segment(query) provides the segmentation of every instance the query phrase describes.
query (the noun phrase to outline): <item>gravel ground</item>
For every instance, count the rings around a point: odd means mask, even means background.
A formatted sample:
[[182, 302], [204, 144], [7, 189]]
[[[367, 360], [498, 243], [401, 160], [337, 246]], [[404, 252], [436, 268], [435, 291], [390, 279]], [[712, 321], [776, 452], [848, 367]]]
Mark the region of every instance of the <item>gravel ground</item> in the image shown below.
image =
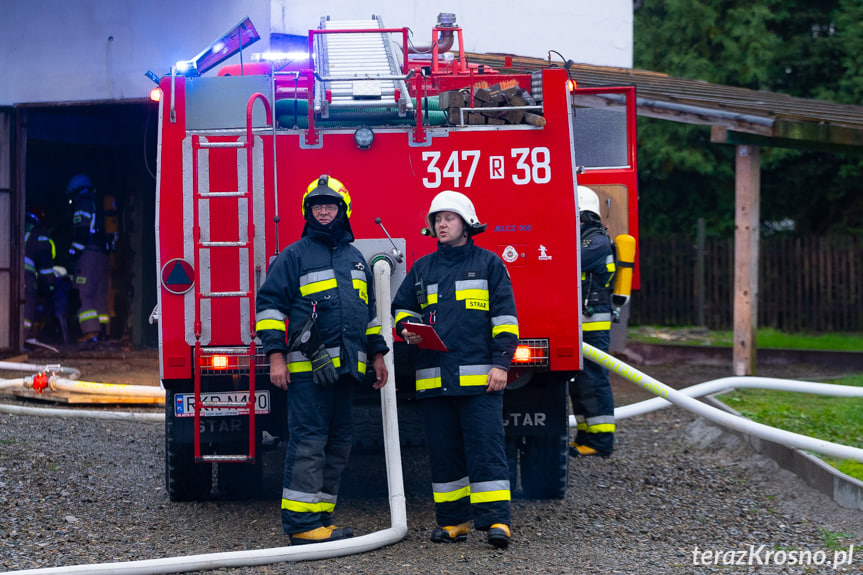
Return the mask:
[[[433, 517], [426, 457], [422, 449], [405, 449], [403, 454], [407, 499], [408, 534], [400, 543], [364, 554], [309, 562], [214, 570], [205, 573], [255, 574], [260, 573], [603, 573], [626, 574], [730, 573], [826, 573], [863, 571], [863, 551], [855, 553], [863, 541], [863, 513], [841, 508], [735, 438], [677, 408], [619, 421], [616, 454], [610, 458], [571, 461], [568, 492], [565, 500], [513, 500], [514, 539], [508, 551], [493, 551], [482, 534], [472, 533], [466, 544], [434, 545], [427, 540]], [[282, 449], [266, 455], [265, 499], [239, 502], [170, 503], [164, 488], [163, 426], [159, 423], [42, 417], [0, 414], [0, 569], [15, 570], [288, 546], [279, 524], [278, 502]], [[379, 453], [356, 453], [346, 472], [336, 520], [363, 535], [390, 526], [383, 458]], [[722, 369], [676, 366], [649, 366], [642, 370], [675, 387], [726, 375]], [[742, 557], [753, 564], [731, 566], [705, 563], [704, 550], [745, 553], [751, 547], [760, 553]], [[815, 378], [818, 370], [800, 366], [762, 375]], [[833, 570], [835, 551], [848, 551], [850, 544], [856, 547], [850, 563]], [[815, 562], [823, 556], [828, 565], [788, 566], [806, 550]], [[630, 384], [632, 394], [618, 393], [618, 405], [644, 393]], [[782, 552], [768, 561], [766, 551]]]

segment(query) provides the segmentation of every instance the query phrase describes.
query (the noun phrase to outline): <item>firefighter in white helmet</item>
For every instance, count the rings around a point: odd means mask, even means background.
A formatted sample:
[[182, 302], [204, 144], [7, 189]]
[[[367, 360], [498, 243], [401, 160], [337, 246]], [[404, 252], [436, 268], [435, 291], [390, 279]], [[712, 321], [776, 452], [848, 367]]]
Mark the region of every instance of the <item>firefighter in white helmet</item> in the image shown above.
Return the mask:
[[270, 267], [256, 300], [256, 332], [269, 359], [271, 384], [288, 391], [288, 439], [281, 506], [282, 527], [294, 545], [352, 538], [352, 528], [333, 526], [332, 515], [336, 504], [341, 475], [347, 463], [352, 443], [351, 416], [355, 387], [364, 380], [368, 367], [374, 371], [374, 388], [379, 389], [387, 383], [388, 373], [382, 357], [388, 350], [376, 312], [372, 274], [361, 252], [350, 244], [354, 239], [349, 220], [353, 209], [350, 194], [340, 181], [324, 174], [310, 183], [302, 200], [302, 212], [306, 222], [301, 239], [284, 249]]
[[[588, 187], [579, 185], [577, 189], [581, 238], [582, 333], [585, 342], [605, 352], [609, 351], [612, 316], [612, 305], [611, 296], [616, 269], [611, 240], [601, 221], [598, 195]], [[614, 402], [607, 369], [589, 360], [584, 360], [584, 369], [570, 384], [569, 390], [573, 411], [577, 421], [577, 431], [575, 439], [570, 446], [570, 455], [575, 456], [607, 456], [612, 454], [615, 428], [614, 415]]]
[[[463, 541], [467, 538], [469, 522], [473, 520], [475, 529], [486, 532], [488, 542], [496, 548], [506, 548], [511, 537], [509, 470], [505, 453], [502, 409], [508, 371], [518, 338], [518, 324], [511, 280], [504, 264], [497, 255], [474, 244], [472, 236], [484, 231], [486, 226], [480, 223], [471, 200], [459, 192], [443, 191], [434, 198], [427, 215], [428, 233], [438, 239], [438, 250], [417, 260], [397, 292], [392, 307], [397, 332], [409, 344], [419, 345], [416, 355], [416, 394], [423, 407], [437, 525], [430, 535], [435, 543]], [[447, 348], [447, 352], [424, 348], [423, 339], [408, 323], [430, 324]]]

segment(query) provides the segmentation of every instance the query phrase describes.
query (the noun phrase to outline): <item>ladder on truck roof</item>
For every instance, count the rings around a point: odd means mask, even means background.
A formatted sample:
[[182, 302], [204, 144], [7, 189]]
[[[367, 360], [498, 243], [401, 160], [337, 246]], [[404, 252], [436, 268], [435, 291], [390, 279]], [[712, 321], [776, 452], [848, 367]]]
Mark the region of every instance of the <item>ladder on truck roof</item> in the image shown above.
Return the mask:
[[[315, 83], [315, 111], [325, 118], [329, 118], [329, 108], [372, 108], [396, 111], [403, 117], [414, 108], [406, 83], [409, 73], [403, 73], [394, 51], [389, 32], [374, 33], [373, 30], [386, 30], [380, 17], [374, 16], [369, 20], [331, 20], [327, 17], [321, 20], [320, 30], [333, 33], [313, 33], [316, 61], [320, 71], [316, 76], [319, 81]], [[331, 94], [328, 100], [327, 91]]]
[[[269, 102], [263, 94], [257, 93], [251, 96], [247, 105], [246, 134], [233, 141], [214, 141], [209, 137], [199, 134], [191, 135], [192, 177], [194, 280], [194, 394], [195, 398], [194, 421], [194, 453], [196, 462], [239, 462], [254, 463], [256, 441], [255, 418], [256, 393], [255, 386], [256, 367], [255, 318], [255, 234], [254, 135], [252, 131], [252, 109], [255, 101], [260, 98], [265, 106], [268, 124], [273, 122]], [[202, 378], [202, 338], [208, 341], [212, 316], [211, 302], [214, 298], [238, 300], [241, 320], [248, 320], [248, 324], [238, 326], [240, 341], [249, 346], [246, 353], [248, 365], [248, 393], [245, 401], [216, 401], [207, 399]], [[232, 415], [248, 415], [248, 449], [246, 453], [202, 453], [201, 440], [201, 418], [225, 415], [226, 409]], [[236, 149], [237, 161], [237, 190], [215, 191], [210, 190], [210, 151], [216, 149]], [[236, 241], [212, 241], [210, 216], [220, 208], [238, 213], [238, 233]], [[232, 261], [239, 263], [238, 289], [217, 291], [212, 286], [212, 278], [224, 275], [224, 266]], [[228, 257], [231, 251], [236, 253], [236, 261]]]

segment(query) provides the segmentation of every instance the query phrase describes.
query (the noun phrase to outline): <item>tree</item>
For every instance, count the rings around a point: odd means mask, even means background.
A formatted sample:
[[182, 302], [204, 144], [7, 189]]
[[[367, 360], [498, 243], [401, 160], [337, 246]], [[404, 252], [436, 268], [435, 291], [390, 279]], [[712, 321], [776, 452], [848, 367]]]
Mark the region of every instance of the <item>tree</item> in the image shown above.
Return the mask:
[[[863, 97], [863, 7], [858, 0], [645, 0], [635, 12], [634, 37], [635, 67], [691, 79], [845, 103], [859, 103]], [[640, 219], [645, 233], [692, 233], [696, 218], [705, 217], [710, 235], [727, 235], [733, 230], [734, 158], [733, 147], [710, 143], [708, 127], [679, 124], [667, 121], [643, 118], [639, 119]], [[767, 221], [792, 221], [795, 233], [863, 233], [863, 196], [860, 192], [863, 161], [858, 155], [766, 148], [762, 152], [762, 220]]]

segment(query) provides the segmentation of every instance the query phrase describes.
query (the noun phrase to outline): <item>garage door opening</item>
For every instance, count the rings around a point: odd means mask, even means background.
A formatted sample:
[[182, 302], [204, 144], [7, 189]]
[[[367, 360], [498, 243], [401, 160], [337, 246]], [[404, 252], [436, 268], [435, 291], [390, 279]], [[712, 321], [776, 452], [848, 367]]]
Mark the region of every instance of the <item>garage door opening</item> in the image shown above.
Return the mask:
[[[109, 262], [106, 284], [108, 321], [103, 321], [102, 340], [140, 348], [157, 346], [157, 331], [146, 321], [156, 302], [155, 244], [154, 240], [156, 143], [158, 109], [156, 103], [146, 102], [75, 105], [44, 105], [18, 108], [21, 128], [19, 144], [23, 163], [23, 204], [27, 210], [40, 208], [44, 213], [44, 227], [56, 248], [55, 265], [63, 267], [73, 276], [76, 258], [69, 253], [73, 243], [74, 195], [67, 190], [71, 178], [83, 174], [91, 181], [95, 190], [94, 204], [107, 241], [104, 250]], [[82, 336], [78, 314], [81, 310], [79, 286], [74, 276], [55, 280], [54, 289], [40, 294], [36, 324], [39, 340], [53, 345], [64, 344], [73, 347]]]

